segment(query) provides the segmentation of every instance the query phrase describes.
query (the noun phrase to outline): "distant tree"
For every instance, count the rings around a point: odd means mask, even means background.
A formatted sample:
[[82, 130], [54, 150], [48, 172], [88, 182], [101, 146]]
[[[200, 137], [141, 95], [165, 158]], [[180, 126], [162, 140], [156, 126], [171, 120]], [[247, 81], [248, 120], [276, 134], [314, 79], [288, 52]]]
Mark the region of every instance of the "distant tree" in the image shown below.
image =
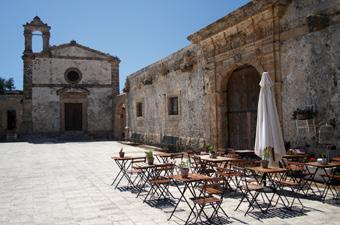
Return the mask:
[[10, 91], [15, 90], [14, 81], [14, 79], [13, 78], [9, 78], [7, 81], [5, 78], [1, 78], [0, 76], [0, 94], [4, 94], [6, 91]]
[[10, 91], [15, 90], [14, 81], [14, 79], [13, 78], [9, 78], [6, 82], [5, 84], [5, 88]]
[[5, 79], [0, 77], [0, 94], [4, 94], [5, 89], [5, 85], [6, 81]]

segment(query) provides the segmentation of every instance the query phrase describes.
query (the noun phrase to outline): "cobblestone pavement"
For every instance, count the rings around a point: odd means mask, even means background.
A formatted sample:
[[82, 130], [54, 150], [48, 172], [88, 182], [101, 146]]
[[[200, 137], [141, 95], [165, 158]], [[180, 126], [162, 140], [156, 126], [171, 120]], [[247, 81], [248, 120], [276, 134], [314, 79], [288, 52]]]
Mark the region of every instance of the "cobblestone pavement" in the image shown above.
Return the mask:
[[[188, 211], [184, 204], [180, 204], [180, 210], [176, 214], [179, 218], [168, 219], [172, 207], [153, 207], [142, 202], [142, 198], [136, 198], [136, 194], [122, 189], [114, 189], [111, 185], [112, 180], [119, 168], [112, 163], [111, 156], [117, 155], [119, 150], [123, 145], [117, 142], [90, 142], [68, 143], [51, 143], [35, 144], [23, 142], [19, 143], [0, 143], [0, 225], [91, 225], [124, 225], [183, 224], [179, 217], [185, 219]], [[340, 206], [333, 203], [323, 203], [313, 200], [303, 200], [305, 207], [304, 214], [276, 209], [271, 210], [267, 215], [256, 216], [256, 212], [244, 216], [246, 204], [239, 210], [235, 212], [234, 209], [239, 202], [239, 198], [224, 198], [223, 207], [229, 216], [224, 223], [239, 224], [334, 224], [339, 224], [340, 218]], [[124, 145], [126, 154], [143, 154], [143, 149]]]

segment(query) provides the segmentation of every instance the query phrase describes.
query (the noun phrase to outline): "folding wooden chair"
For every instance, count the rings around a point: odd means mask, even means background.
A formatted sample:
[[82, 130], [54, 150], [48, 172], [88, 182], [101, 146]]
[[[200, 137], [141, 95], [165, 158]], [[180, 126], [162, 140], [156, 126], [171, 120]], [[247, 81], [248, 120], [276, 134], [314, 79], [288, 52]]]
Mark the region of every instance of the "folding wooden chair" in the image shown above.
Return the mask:
[[266, 202], [266, 199], [270, 205], [272, 199], [269, 199], [265, 191], [265, 189], [264, 185], [260, 183], [253, 173], [244, 168], [240, 167], [236, 169], [240, 172], [240, 182], [238, 186], [240, 190], [243, 195], [238, 205], [235, 210], [236, 211], [245, 200], [248, 204], [248, 207], [244, 215], [246, 216], [250, 210], [255, 208], [254, 205], [258, 207], [261, 211], [262, 213], [266, 213], [267, 210], [263, 209], [263, 208], [260, 204], [258, 198], [261, 194], [262, 200], [262, 202]]
[[[304, 207], [299, 197], [299, 191], [301, 190], [302, 186], [302, 180], [300, 179], [296, 179], [296, 178], [298, 171], [294, 171], [293, 172], [289, 169], [286, 173], [293, 174], [293, 179], [289, 176], [285, 175], [281, 176], [281, 179], [277, 179], [273, 180], [275, 184], [277, 189], [276, 191], [278, 195], [278, 198], [275, 204], [276, 205], [281, 198], [281, 200], [285, 208], [291, 210], [296, 199], [299, 202], [302, 207], [302, 212]], [[289, 192], [293, 199], [291, 200], [288, 199], [287, 191], [286, 189], [290, 190], [290, 192]], [[286, 202], [284, 200], [285, 198]]]
[[151, 174], [151, 178], [147, 181], [150, 186], [150, 188], [146, 196], [145, 197], [143, 202], [144, 202], [149, 198], [147, 197], [151, 198], [158, 194], [158, 196], [157, 200], [159, 200], [163, 197], [166, 198], [166, 196], [170, 196], [174, 198], [172, 194], [169, 191], [169, 186], [171, 182], [171, 178], [169, 176], [172, 174], [175, 167], [175, 164], [170, 163], [167, 163], [163, 164], [157, 165], [152, 169]]
[[197, 155], [193, 155], [192, 157], [194, 164], [193, 171], [197, 173], [204, 174], [210, 176], [214, 173], [215, 173], [215, 170], [208, 167], [207, 163], [201, 160], [201, 158]]
[[[195, 224], [199, 218], [203, 223], [202, 218], [203, 215], [210, 223], [213, 223], [213, 218], [217, 218], [222, 225], [223, 223], [218, 215], [221, 210], [224, 216], [228, 218], [228, 216], [224, 210], [221, 206], [223, 201], [223, 197], [225, 192], [225, 179], [222, 177], [215, 177], [217, 178], [212, 178], [208, 180], [205, 180], [203, 186], [200, 187], [200, 191], [201, 191], [199, 196], [191, 199], [194, 205], [185, 223], [186, 225], [190, 221], [191, 217], [194, 213], [195, 210], [197, 210], [196, 218], [195, 219]], [[212, 209], [212, 212], [208, 213], [207, 209]]]
[[[130, 169], [126, 172], [130, 175], [132, 182], [132, 185], [136, 187], [136, 186], [140, 185], [140, 184], [143, 180], [143, 171], [139, 168], [135, 166], [136, 164], [141, 163], [145, 163], [146, 161], [146, 157], [135, 157], [137, 158], [133, 158], [131, 164], [131, 169]], [[132, 179], [133, 175], [134, 176], [133, 181]], [[137, 180], [138, 178], [139, 178], [138, 182]], [[137, 181], [137, 183], [135, 182]]]

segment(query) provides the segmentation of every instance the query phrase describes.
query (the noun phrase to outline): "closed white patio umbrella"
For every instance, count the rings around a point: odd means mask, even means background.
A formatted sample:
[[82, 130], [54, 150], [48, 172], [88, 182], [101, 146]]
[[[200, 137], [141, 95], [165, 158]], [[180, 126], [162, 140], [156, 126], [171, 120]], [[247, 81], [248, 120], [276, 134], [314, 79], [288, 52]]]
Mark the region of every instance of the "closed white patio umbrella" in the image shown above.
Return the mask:
[[[261, 80], [259, 84], [261, 87], [259, 97], [257, 116], [256, 136], [255, 140], [255, 144], [254, 151], [255, 149], [255, 154], [262, 158], [264, 148], [270, 146], [274, 148], [274, 157], [269, 158], [269, 165], [276, 166], [278, 162], [286, 152], [284, 144], [276, 105], [272, 89], [273, 83], [268, 73], [269, 72], [263, 72]], [[273, 158], [276, 160], [274, 162]]]

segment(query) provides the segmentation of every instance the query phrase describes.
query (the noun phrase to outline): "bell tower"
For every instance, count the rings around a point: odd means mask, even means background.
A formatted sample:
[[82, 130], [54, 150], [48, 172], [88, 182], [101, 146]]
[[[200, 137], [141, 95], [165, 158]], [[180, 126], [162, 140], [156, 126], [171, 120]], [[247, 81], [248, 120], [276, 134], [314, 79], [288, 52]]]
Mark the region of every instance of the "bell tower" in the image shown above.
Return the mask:
[[[49, 26], [45, 23], [43, 23], [39, 17], [35, 16], [31, 22], [24, 25], [23, 24], [24, 30], [25, 44], [25, 48], [24, 53], [32, 53], [32, 35], [42, 35], [42, 39], [43, 45], [42, 52], [47, 52], [49, 48], [50, 30], [50, 26]], [[37, 32], [36, 31], [40, 32], [42, 34], [33, 34], [33, 32]]]
[[[23, 114], [22, 129], [24, 133], [29, 134], [31, 133], [33, 128], [32, 119], [32, 73], [33, 61], [37, 56], [42, 57], [49, 57], [49, 46], [50, 32], [50, 28], [47, 24], [42, 22], [38, 16], [35, 16], [31, 22], [23, 25], [24, 29], [24, 33], [25, 43], [23, 55], [22, 57], [23, 61], [23, 83], [24, 81], [23, 88]], [[42, 35], [42, 52], [32, 52], [32, 35]], [[38, 31], [38, 34], [33, 33]]]

